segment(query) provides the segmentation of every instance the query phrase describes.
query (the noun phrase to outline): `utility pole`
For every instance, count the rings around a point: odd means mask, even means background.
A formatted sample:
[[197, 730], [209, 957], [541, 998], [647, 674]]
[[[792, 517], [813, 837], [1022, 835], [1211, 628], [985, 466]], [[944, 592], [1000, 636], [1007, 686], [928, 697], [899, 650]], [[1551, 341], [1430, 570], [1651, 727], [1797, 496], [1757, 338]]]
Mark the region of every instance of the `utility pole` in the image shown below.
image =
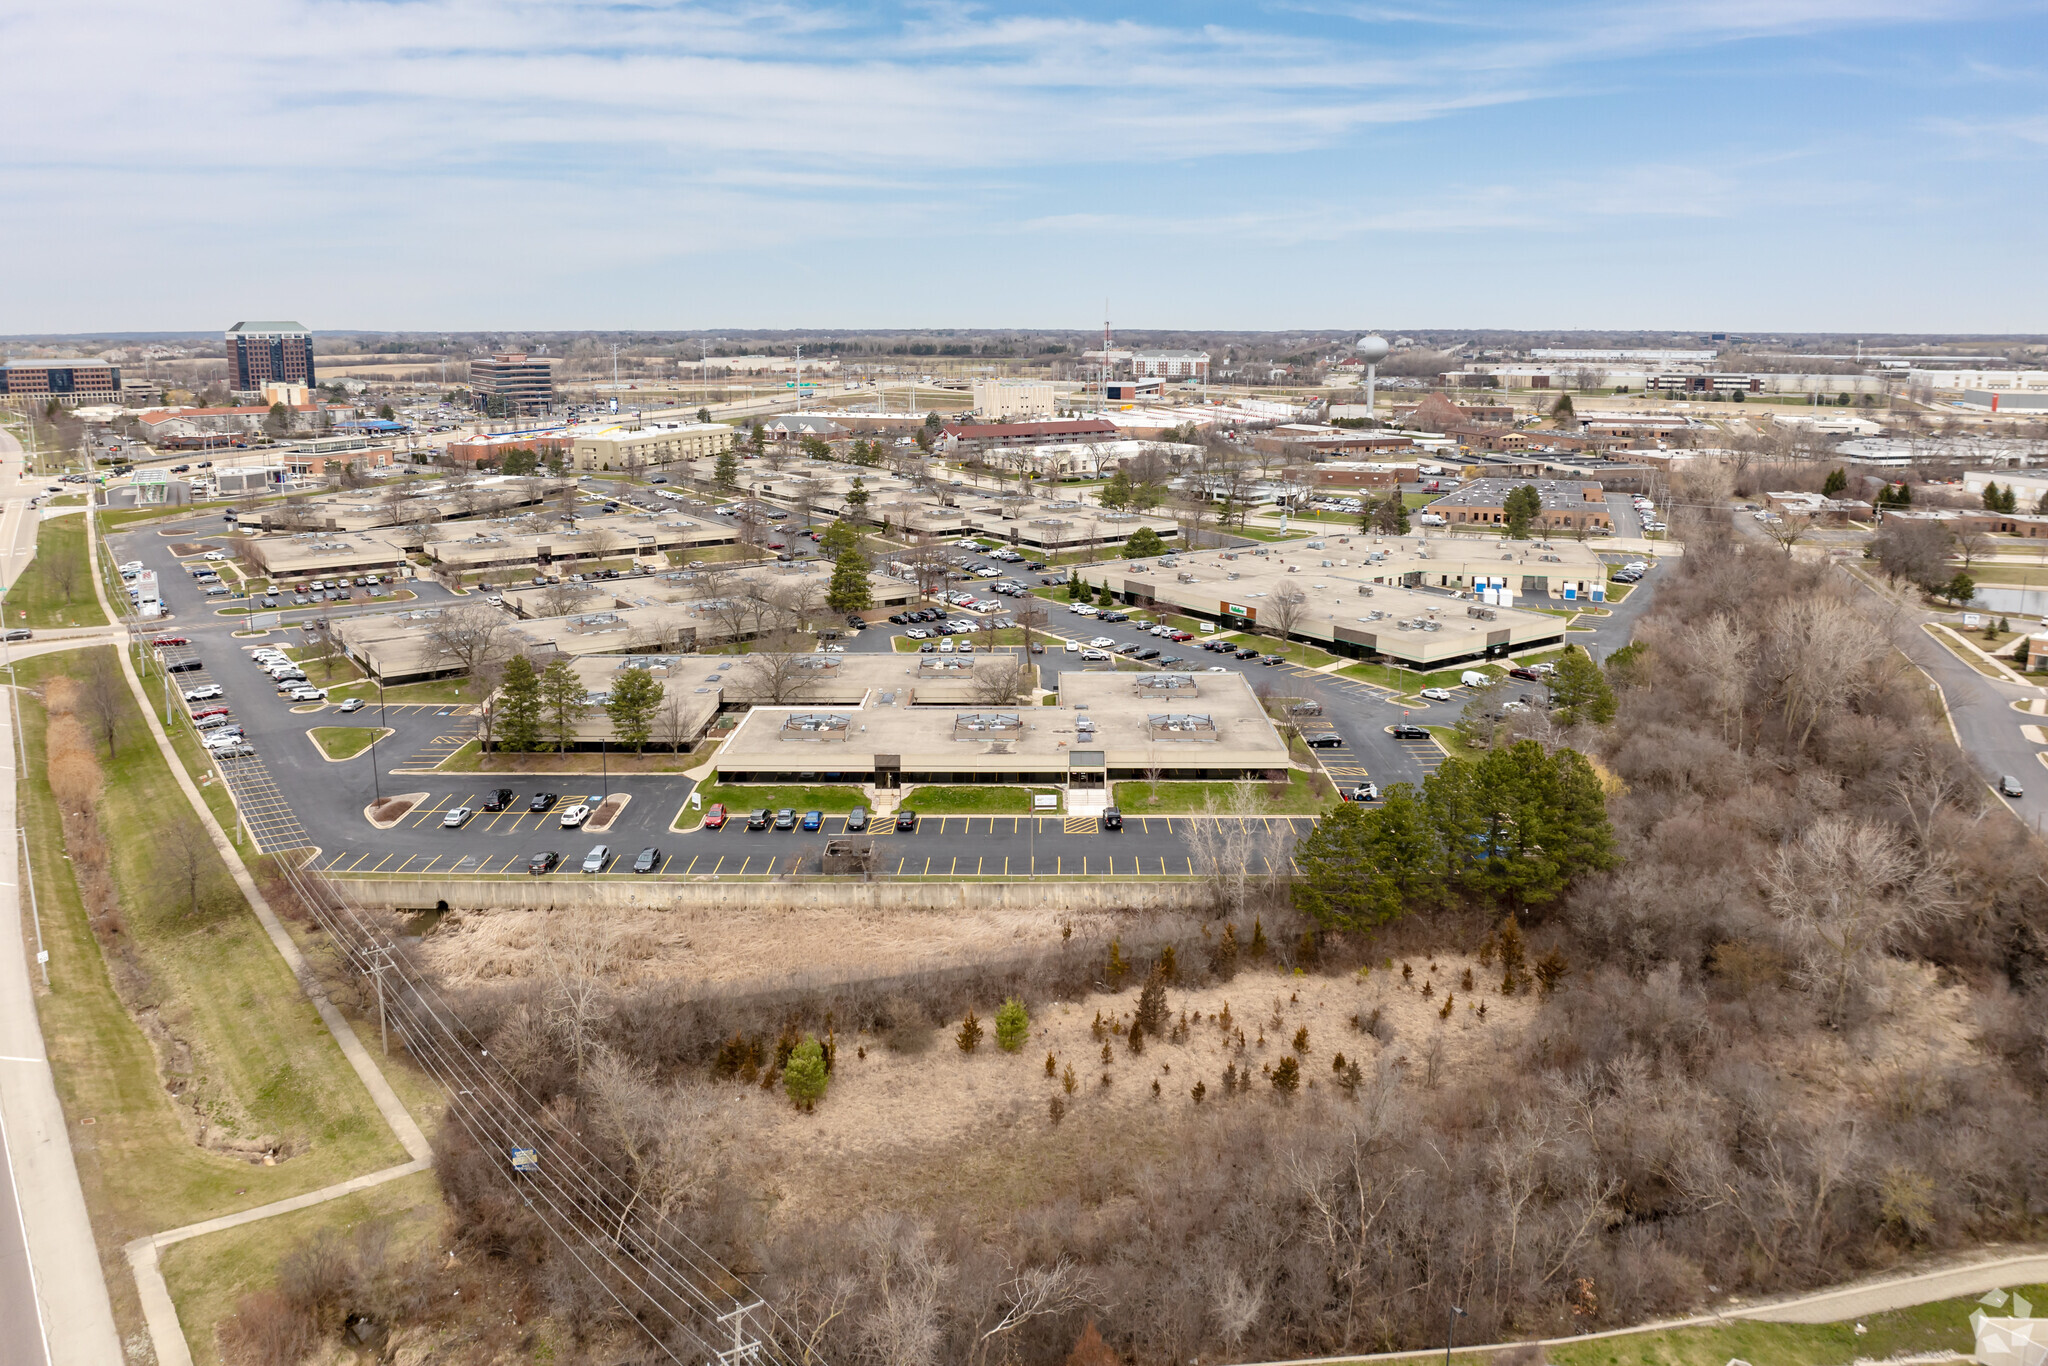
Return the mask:
[[719, 1324], [732, 1323], [733, 1344], [730, 1349], [718, 1353], [717, 1360], [721, 1366], [740, 1366], [760, 1360], [763, 1345], [759, 1339], [746, 1336], [747, 1319], [750, 1314], [765, 1307], [764, 1301], [757, 1300], [749, 1304], [743, 1304], [723, 1315], [718, 1315]]
[[383, 946], [372, 950], [372, 973], [375, 983], [381, 1047], [385, 1057], [389, 1055], [384, 982], [384, 971], [391, 966], [389, 946]]

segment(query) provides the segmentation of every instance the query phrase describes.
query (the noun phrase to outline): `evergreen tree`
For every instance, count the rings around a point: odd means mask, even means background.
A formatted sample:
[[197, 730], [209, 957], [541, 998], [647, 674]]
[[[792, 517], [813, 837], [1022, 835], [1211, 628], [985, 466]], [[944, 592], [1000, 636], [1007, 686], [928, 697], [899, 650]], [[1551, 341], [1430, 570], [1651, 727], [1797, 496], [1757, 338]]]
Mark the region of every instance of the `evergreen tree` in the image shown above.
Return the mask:
[[1845, 471], [1839, 467], [1830, 471], [1824, 482], [1822, 493], [1828, 497], [1837, 497], [1847, 489], [1847, 479]]
[[1982, 505], [1985, 510], [1998, 511], [2003, 510], [2003, 503], [1999, 486], [1994, 482], [1987, 482], [1981, 496]]
[[1114, 510], [1121, 510], [1130, 506], [1134, 497], [1131, 479], [1127, 471], [1119, 466], [1107, 483], [1097, 491], [1097, 501], [1103, 507]]
[[[995, 1018], [996, 1040], [1001, 1051], [1016, 1053], [1028, 1039], [1030, 1022], [1028, 1012], [1021, 1000], [1013, 996], [1007, 999], [998, 1010]], [[1048, 1053], [1047, 1062], [1047, 1076], [1053, 1075], [1054, 1058]]]
[[614, 738], [621, 747], [630, 746], [636, 754], [642, 752], [652, 732], [654, 719], [663, 699], [664, 689], [649, 669], [628, 667], [618, 672], [604, 706], [611, 722]]
[[1516, 539], [1526, 539], [1533, 523], [1541, 512], [1541, 494], [1534, 485], [1523, 485], [1509, 492], [1504, 504], [1509, 534]]
[[739, 473], [739, 460], [737, 454], [729, 448], [720, 452], [716, 458], [714, 469], [714, 483], [718, 488], [730, 492], [737, 489]]
[[1097, 602], [1100, 607], [1111, 607], [1115, 606], [1115, 599], [1106, 580], [1101, 586]]
[[697, 423], [704, 425], [709, 425], [713, 421], [707, 407], [700, 407], [697, 414]]
[[1132, 1028], [1134, 1032], [1142, 1031], [1157, 1037], [1165, 1035], [1168, 1019], [1168, 1010], [1165, 992], [1165, 975], [1156, 965], [1142, 989], [1135, 1010]]
[[530, 475], [536, 472], [539, 465], [538, 454], [531, 448], [510, 448], [503, 453], [500, 463], [500, 468], [504, 474], [516, 476]]
[[1067, 582], [1067, 597], [1070, 602], [1078, 602], [1085, 596], [1082, 581], [1077, 577], [1070, 577]]
[[871, 496], [861, 476], [855, 475], [851, 481], [844, 501], [851, 514], [855, 516], [863, 516], [869, 505]]
[[1912, 491], [1909, 484], [1903, 480], [1896, 486], [1893, 497], [1894, 505], [1900, 507], [1909, 507], [1913, 505]]
[[838, 556], [826, 596], [828, 606], [836, 613], [846, 614], [867, 610], [872, 604], [868, 563], [856, 548], [849, 547]]
[[514, 654], [505, 665], [495, 724], [496, 746], [502, 751], [529, 752], [539, 748], [541, 731], [540, 677], [531, 660], [525, 654]]
[[1605, 724], [1614, 718], [1616, 703], [1612, 689], [1599, 667], [1576, 645], [1568, 645], [1556, 664], [1555, 673], [1548, 679], [1548, 687], [1557, 706], [1555, 717], [1560, 725], [1568, 726], [1582, 722]]
[[1295, 907], [1330, 929], [1365, 930], [1389, 921], [1432, 898], [1438, 861], [1434, 837], [1412, 786], [1397, 783], [1386, 790], [1377, 808], [1345, 801], [1324, 815], [1298, 843], [1293, 854], [1302, 874], [1292, 888]]
[[810, 1111], [825, 1095], [830, 1082], [822, 1044], [813, 1036], [808, 1036], [791, 1051], [783, 1072], [783, 1084], [786, 1093], [799, 1110]]
[[1942, 596], [1959, 605], [1966, 604], [1974, 598], [1976, 591], [1974, 579], [1966, 573], [1959, 571], [1941, 588]]
[[556, 654], [540, 675], [539, 690], [545, 734], [557, 751], [567, 752], [574, 737], [575, 727], [587, 710], [586, 692], [582, 683], [571, 666], [567, 655]]
[[1146, 558], [1160, 555], [1166, 553], [1166, 546], [1156, 531], [1148, 527], [1140, 527], [1129, 537], [1123, 550], [1124, 557], [1128, 559]]
[[764, 426], [757, 421], [751, 427], [749, 442], [750, 449], [756, 458], [765, 457], [767, 441]]
[[819, 543], [822, 550], [836, 559], [850, 549], [858, 549], [861, 537], [859, 531], [844, 520], [838, 520], [829, 525], [821, 535]]

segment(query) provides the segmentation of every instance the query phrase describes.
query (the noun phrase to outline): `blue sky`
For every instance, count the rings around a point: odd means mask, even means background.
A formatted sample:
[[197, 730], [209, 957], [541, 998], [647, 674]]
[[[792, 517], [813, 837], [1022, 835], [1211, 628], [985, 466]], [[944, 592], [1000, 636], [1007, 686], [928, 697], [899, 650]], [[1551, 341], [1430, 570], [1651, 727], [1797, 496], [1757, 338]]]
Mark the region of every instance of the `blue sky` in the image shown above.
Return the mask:
[[884, 4], [291, 0], [69, 0], [0, 11], [13, 132], [0, 149], [0, 222], [15, 265], [0, 298], [0, 332], [216, 328], [242, 317], [295, 317], [316, 328], [1099, 326], [1104, 311], [1125, 328], [1572, 327], [1767, 330], [2048, 331], [2043, 221], [2048, 205], [2048, 4], [1958, 0], [1635, 0], [1317, 0], [1272, 4]]

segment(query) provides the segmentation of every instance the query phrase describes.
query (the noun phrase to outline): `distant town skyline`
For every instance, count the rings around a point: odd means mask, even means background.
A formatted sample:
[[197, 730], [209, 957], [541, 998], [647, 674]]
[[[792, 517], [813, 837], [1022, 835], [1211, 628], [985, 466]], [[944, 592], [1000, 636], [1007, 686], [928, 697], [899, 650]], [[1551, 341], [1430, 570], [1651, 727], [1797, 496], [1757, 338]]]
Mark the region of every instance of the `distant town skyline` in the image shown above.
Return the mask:
[[15, 54], [77, 52], [82, 60], [11, 64], [21, 136], [0, 153], [0, 199], [13, 266], [2, 327], [9, 333], [198, 330], [246, 317], [298, 317], [315, 331], [770, 327], [1099, 327], [1102, 313], [1129, 330], [1443, 327], [2008, 333], [2040, 330], [2048, 289], [2032, 260], [2043, 207], [2048, 108], [2031, 54], [2048, 50], [2048, 15], [2032, 0], [1568, 0], [1542, 8], [1434, 0], [1382, 3], [901, 6], [501, 4], [224, 0], [202, 18], [131, 0], [84, 0], [0, 16], [0, 42]]

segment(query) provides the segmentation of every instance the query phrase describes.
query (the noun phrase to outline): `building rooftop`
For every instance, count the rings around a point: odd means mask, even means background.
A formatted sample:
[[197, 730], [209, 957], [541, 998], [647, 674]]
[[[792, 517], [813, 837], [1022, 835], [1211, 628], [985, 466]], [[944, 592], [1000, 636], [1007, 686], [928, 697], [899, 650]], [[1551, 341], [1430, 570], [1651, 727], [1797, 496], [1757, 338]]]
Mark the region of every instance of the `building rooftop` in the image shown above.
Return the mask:
[[298, 334], [310, 337], [310, 331], [302, 324], [295, 321], [283, 321], [246, 321], [238, 322], [226, 330], [226, 335], [231, 338], [239, 334], [271, 334], [275, 333]]
[[97, 358], [76, 358], [74, 359], [9, 359], [4, 364], [4, 368], [17, 369], [29, 369], [78, 368], [85, 367], [114, 368], [116, 363]]
[[1432, 510], [1442, 507], [1499, 507], [1511, 492], [1520, 487], [1533, 486], [1538, 490], [1544, 510], [1582, 510], [1587, 504], [1604, 501], [1604, 491], [1599, 483], [1550, 479], [1540, 477], [1523, 479], [1511, 478], [1479, 478], [1457, 490], [1433, 500], [1426, 506]]

